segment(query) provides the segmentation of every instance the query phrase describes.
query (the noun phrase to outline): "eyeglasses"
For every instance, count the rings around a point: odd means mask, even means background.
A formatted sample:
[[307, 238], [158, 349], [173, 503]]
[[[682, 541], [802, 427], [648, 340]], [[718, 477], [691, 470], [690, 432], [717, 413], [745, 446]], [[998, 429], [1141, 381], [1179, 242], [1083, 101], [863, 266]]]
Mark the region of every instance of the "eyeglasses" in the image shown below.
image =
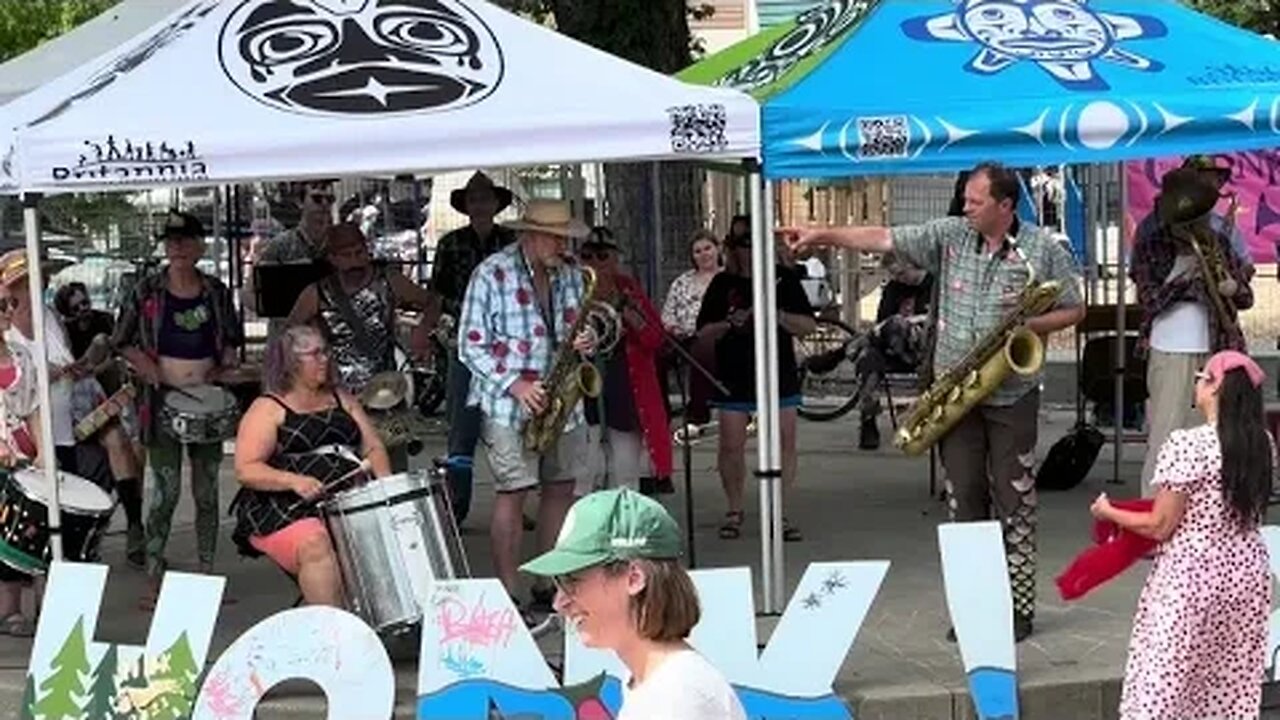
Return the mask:
[[603, 261], [608, 259], [611, 255], [611, 251], [607, 250], [594, 251], [586, 250], [579, 253], [581, 259], [588, 261], [597, 259]]
[[1212, 380], [1212, 376], [1208, 373], [1204, 371], [1198, 371], [1194, 373], [1195, 380], [1198, 382], [1206, 382]]
[[559, 575], [551, 577], [557, 590], [566, 596], [571, 597], [575, 596], [578, 588], [583, 579], [580, 574], [570, 574], [566, 575]]
[[9, 312], [17, 309], [19, 302], [18, 298], [10, 296], [11, 297], [6, 297], [0, 298], [0, 312]]
[[310, 349], [296, 352], [299, 357], [322, 358], [329, 358], [329, 351], [327, 347], [317, 347]]

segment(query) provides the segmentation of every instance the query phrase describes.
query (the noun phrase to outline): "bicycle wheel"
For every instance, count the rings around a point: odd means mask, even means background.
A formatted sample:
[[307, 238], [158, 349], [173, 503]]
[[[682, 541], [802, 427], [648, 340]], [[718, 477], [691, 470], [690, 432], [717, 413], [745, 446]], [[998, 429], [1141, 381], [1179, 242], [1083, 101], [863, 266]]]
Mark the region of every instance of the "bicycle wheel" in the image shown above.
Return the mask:
[[819, 318], [814, 332], [794, 340], [801, 391], [801, 403], [797, 411], [800, 417], [813, 421], [828, 421], [840, 418], [857, 406], [860, 394], [860, 383], [848, 352], [849, 347], [858, 336], [857, 332], [840, 320]]

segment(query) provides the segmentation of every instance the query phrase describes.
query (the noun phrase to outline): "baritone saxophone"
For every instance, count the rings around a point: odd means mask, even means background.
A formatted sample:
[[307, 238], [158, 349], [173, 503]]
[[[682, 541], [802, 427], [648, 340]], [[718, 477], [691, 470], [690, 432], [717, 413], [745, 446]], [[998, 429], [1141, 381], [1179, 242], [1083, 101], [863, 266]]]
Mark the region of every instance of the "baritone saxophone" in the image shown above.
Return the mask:
[[1013, 240], [1009, 239], [1010, 246], [1028, 268], [1028, 280], [1020, 294], [1017, 307], [1011, 312], [956, 364], [944, 372], [919, 398], [895, 436], [895, 444], [907, 455], [918, 455], [927, 450], [950, 430], [960, 419], [997, 389], [1011, 374], [1030, 375], [1038, 371], [1044, 363], [1045, 350], [1042, 338], [1025, 327], [1026, 320], [1044, 313], [1055, 305], [1063, 289], [1059, 281], [1038, 282], [1034, 268]]

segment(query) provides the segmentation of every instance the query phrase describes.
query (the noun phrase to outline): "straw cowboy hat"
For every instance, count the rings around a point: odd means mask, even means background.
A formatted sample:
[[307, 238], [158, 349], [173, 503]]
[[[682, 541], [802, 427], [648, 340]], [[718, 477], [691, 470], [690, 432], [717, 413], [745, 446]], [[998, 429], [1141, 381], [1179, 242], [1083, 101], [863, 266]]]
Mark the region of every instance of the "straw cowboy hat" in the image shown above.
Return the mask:
[[496, 212], [500, 212], [510, 205], [513, 199], [513, 192], [509, 189], [495, 184], [492, 179], [482, 172], [477, 171], [468, 181], [464, 187], [453, 190], [450, 194], [450, 205], [460, 213], [467, 214], [466, 199], [468, 192], [472, 190], [486, 190], [492, 193], [497, 201]]
[[[26, 249], [20, 248], [6, 252], [0, 256], [0, 284], [7, 286], [15, 283], [27, 277], [28, 273]], [[42, 258], [41, 267], [45, 282], [53, 274], [73, 264], [70, 260]]]
[[543, 233], [569, 238], [580, 239], [590, 235], [590, 228], [584, 223], [572, 217], [568, 202], [548, 200], [531, 200], [526, 204], [520, 217], [516, 221], [505, 223], [505, 227], [515, 231], [527, 231]]

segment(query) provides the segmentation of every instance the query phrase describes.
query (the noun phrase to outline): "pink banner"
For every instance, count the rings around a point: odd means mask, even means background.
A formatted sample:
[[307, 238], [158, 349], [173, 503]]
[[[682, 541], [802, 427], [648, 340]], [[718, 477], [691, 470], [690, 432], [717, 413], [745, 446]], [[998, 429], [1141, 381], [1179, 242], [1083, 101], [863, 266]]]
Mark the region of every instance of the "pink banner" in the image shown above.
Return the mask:
[[[1218, 165], [1232, 168], [1232, 180], [1227, 189], [1237, 194], [1236, 226], [1243, 237], [1255, 263], [1276, 263], [1277, 244], [1280, 238], [1280, 149], [1216, 154]], [[1164, 173], [1182, 164], [1182, 158], [1175, 157], [1128, 162], [1126, 166], [1129, 193], [1126, 217], [1126, 237], [1131, 244], [1135, 226], [1152, 211]], [[1221, 200], [1216, 210], [1225, 215], [1229, 206], [1229, 200]]]

